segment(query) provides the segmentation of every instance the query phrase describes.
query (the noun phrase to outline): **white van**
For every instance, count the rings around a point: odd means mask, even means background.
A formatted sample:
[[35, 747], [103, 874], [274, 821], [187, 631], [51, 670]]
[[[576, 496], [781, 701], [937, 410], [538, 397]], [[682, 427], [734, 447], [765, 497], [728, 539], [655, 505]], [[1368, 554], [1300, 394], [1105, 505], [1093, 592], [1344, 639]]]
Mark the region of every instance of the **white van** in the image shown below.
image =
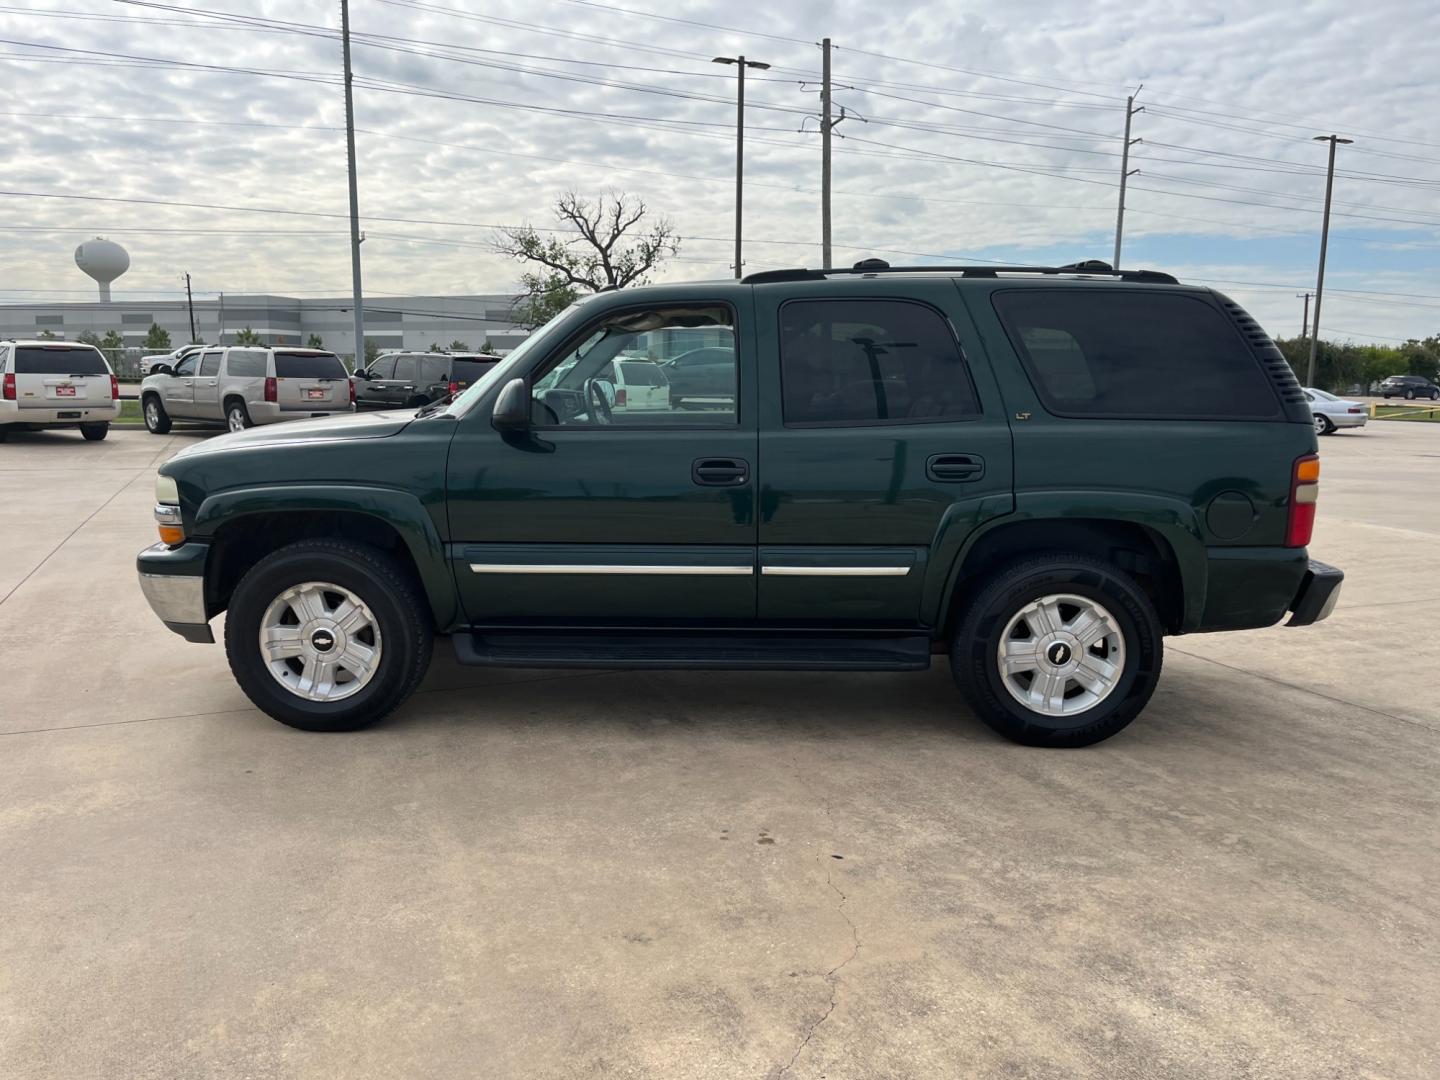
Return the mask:
[[0, 441], [4, 441], [9, 431], [54, 428], [78, 428], [87, 441], [103, 440], [108, 433], [110, 422], [118, 418], [120, 410], [118, 383], [104, 354], [90, 345], [52, 340], [0, 341]]

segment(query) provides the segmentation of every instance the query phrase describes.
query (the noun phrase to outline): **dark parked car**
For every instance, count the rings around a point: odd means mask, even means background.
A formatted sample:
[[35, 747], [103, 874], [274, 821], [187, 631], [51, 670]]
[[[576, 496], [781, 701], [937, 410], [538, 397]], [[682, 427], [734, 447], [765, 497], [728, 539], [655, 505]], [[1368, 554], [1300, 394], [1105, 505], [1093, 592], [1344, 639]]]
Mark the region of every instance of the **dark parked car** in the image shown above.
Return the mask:
[[670, 401], [676, 407], [716, 404], [733, 406], [736, 388], [735, 380], [736, 370], [734, 348], [712, 346], [690, 350], [660, 364], [670, 381]]
[[1396, 375], [1385, 378], [1379, 385], [1379, 393], [1386, 399], [1398, 396], [1411, 400], [1418, 398], [1440, 399], [1440, 387], [1421, 376], [1407, 375]]
[[[155, 501], [162, 542], [138, 556], [141, 586], [159, 618], [189, 641], [213, 641], [209, 621], [223, 611], [229, 665], [250, 700], [279, 721], [308, 730], [353, 730], [390, 714], [420, 683], [440, 633], [463, 664], [522, 667], [785, 669], [834, 672], [923, 670], [941, 653], [974, 711], [997, 731], [1026, 744], [1079, 747], [1114, 735], [1142, 710], [1159, 681], [1165, 635], [1314, 623], [1331, 613], [1343, 574], [1308, 557], [1320, 470], [1312, 412], [1283, 357], [1251, 316], [1222, 294], [1151, 271], [1112, 272], [1104, 263], [1059, 268], [935, 267], [895, 270], [870, 259], [853, 269], [769, 271], [735, 281], [659, 285], [593, 294], [565, 310], [456, 398], [427, 408], [245, 431], [190, 445], [160, 467]], [[702, 335], [733, 342], [733, 401], [707, 408], [617, 409], [611, 362]]]
[[424, 352], [399, 352], [382, 354], [366, 368], [354, 374], [357, 407], [382, 408], [420, 407], [463, 391], [498, 363], [500, 357], [488, 354]]

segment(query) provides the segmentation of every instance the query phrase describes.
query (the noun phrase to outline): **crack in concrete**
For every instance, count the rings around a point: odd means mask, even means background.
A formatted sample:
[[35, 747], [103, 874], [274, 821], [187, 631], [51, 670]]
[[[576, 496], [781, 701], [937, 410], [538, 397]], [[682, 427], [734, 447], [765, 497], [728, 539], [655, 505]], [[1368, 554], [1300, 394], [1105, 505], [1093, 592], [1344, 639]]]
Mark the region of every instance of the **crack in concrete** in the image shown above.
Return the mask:
[[[852, 933], [852, 949], [845, 959], [826, 973], [824, 978], [830, 988], [830, 998], [828, 1006], [824, 1012], [807, 1030], [804, 1037], [788, 1062], [773, 1075], [776, 1080], [786, 1075], [793, 1067], [818, 1030], [832, 1015], [838, 1003], [838, 973], [855, 959], [861, 946], [858, 928], [845, 910], [848, 897], [834, 882], [831, 870], [826, 868], [826, 883], [840, 898], [835, 910], [844, 918]], [[824, 857], [816, 855], [817, 862]], [[829, 814], [828, 802], [825, 808]]]

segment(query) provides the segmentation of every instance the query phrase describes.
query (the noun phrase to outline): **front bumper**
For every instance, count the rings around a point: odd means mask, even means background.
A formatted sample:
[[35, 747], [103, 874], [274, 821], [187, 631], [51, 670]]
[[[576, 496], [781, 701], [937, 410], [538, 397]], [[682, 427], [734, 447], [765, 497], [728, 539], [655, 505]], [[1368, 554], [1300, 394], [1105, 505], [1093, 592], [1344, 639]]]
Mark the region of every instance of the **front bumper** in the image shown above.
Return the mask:
[[1337, 602], [1344, 577], [1343, 571], [1312, 559], [1303, 578], [1290, 607], [1292, 615], [1286, 626], [1306, 626], [1327, 618], [1332, 612]]
[[137, 568], [141, 589], [154, 612], [169, 629], [191, 642], [213, 643], [214, 637], [208, 622], [205, 594], [205, 565], [210, 545], [197, 543], [186, 543], [174, 548], [158, 543], [137, 555]]

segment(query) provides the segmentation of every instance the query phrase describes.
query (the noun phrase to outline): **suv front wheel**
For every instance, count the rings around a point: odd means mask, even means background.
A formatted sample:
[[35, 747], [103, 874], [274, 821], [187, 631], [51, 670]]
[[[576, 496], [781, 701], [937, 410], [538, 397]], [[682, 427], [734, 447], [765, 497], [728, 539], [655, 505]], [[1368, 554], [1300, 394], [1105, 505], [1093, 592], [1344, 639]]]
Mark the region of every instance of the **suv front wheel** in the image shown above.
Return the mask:
[[1026, 559], [1002, 569], [970, 602], [961, 617], [951, 648], [952, 672], [961, 691], [988, 726], [1018, 742], [1031, 746], [1080, 747], [1104, 740], [1127, 726], [1143, 709], [1157, 684], [1163, 657], [1162, 628], [1151, 601], [1132, 578], [1111, 565], [1086, 555], [1057, 553]]
[[279, 722], [308, 731], [345, 731], [361, 728], [382, 718], [399, 706], [421, 681], [430, 662], [433, 640], [428, 605], [408, 572], [393, 559], [375, 548], [342, 540], [306, 540], [289, 545], [264, 558], [246, 573], [232, 595], [225, 627], [226, 654], [237, 682], [255, 705]]

